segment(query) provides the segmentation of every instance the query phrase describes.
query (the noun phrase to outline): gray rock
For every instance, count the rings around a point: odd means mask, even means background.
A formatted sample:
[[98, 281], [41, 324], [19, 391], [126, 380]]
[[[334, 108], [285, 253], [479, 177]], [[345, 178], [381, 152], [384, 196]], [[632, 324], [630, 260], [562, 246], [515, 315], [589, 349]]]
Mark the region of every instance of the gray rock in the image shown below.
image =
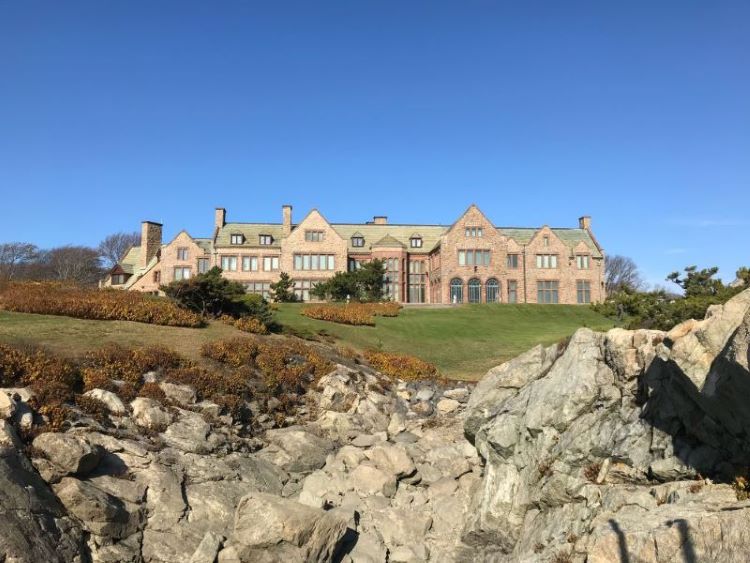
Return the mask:
[[43, 454], [50, 467], [51, 473], [47, 479], [54, 482], [64, 475], [75, 475], [82, 476], [92, 471], [98, 464], [102, 456], [102, 451], [99, 447], [91, 445], [85, 437], [61, 433], [42, 433], [33, 440], [33, 447], [39, 452]]
[[159, 386], [165, 394], [167, 399], [171, 400], [180, 405], [187, 406], [194, 404], [197, 399], [195, 390], [193, 388], [186, 385], [181, 385], [165, 382], [161, 382]]
[[211, 444], [207, 439], [210, 432], [210, 426], [203, 418], [200, 414], [183, 410], [178, 411], [178, 418], [176, 422], [172, 423], [162, 435], [166, 443], [170, 446], [186, 452], [201, 453], [207, 453], [211, 448]]
[[172, 415], [157, 401], [153, 399], [138, 397], [130, 403], [132, 410], [132, 417], [135, 423], [142, 427], [152, 429], [165, 429], [172, 421]]
[[455, 412], [459, 408], [460, 404], [457, 400], [451, 399], [443, 399], [438, 401], [436, 405], [436, 410], [441, 414], [449, 414]]
[[86, 392], [84, 395], [98, 400], [102, 402], [110, 413], [117, 415], [123, 415], [128, 412], [126, 407], [120, 398], [116, 394], [109, 391], [97, 388]]
[[189, 563], [213, 563], [216, 559], [222, 543], [224, 541], [224, 537], [211, 532], [206, 532], [203, 539], [196, 550], [190, 558]]
[[430, 401], [433, 397], [435, 393], [433, 389], [424, 387], [418, 390], [415, 397], [417, 401]]
[[12, 417], [15, 412], [16, 408], [16, 403], [9, 395], [2, 391], [0, 391], [0, 418], [4, 419]]
[[447, 390], [443, 392], [443, 397], [455, 400], [461, 403], [464, 403], [468, 401], [470, 394], [469, 389], [461, 387], [463, 388], [458, 388]]
[[270, 442], [270, 446], [258, 452], [258, 456], [280, 467], [287, 472], [298, 473], [304, 473], [319, 469], [325, 465], [327, 454], [333, 450], [333, 442], [296, 427], [283, 428], [266, 432], [266, 438]]

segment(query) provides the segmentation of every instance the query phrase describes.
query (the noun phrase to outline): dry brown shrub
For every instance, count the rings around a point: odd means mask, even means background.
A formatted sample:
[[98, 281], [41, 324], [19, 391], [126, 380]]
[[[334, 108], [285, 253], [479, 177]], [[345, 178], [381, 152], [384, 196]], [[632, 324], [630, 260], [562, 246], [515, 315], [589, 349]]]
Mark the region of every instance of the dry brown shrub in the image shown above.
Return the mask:
[[138, 392], [139, 397], [147, 398], [156, 400], [160, 402], [165, 402], [166, 396], [164, 392], [158, 384], [154, 382], [148, 382], [143, 384], [143, 385]]
[[370, 364], [374, 368], [384, 374], [389, 376], [406, 380], [428, 380], [437, 378], [438, 375], [436, 366], [430, 363], [415, 357], [407, 355], [389, 353], [380, 351], [365, 351], [365, 358]]
[[102, 401], [90, 396], [82, 395], [75, 395], [75, 402], [81, 411], [89, 415], [97, 421], [103, 423], [108, 419], [108, 408]]
[[310, 318], [343, 324], [369, 326], [375, 325], [375, 316], [392, 317], [398, 316], [401, 307], [398, 303], [392, 302], [384, 302], [382, 303], [350, 303], [345, 305], [327, 304], [310, 306], [303, 309], [300, 313]]

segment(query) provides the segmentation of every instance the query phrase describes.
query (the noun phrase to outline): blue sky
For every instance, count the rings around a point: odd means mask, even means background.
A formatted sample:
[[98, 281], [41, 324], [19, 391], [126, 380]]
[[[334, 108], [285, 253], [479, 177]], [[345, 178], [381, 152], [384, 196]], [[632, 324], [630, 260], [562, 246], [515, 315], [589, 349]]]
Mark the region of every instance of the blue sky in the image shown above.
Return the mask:
[[0, 0], [0, 240], [28, 240], [45, 247], [65, 243], [94, 244], [110, 232], [137, 229], [140, 219], [162, 220], [168, 237], [184, 227], [199, 237], [210, 234], [214, 207], [227, 206], [230, 219], [245, 221], [279, 220], [281, 203], [293, 203], [296, 218], [317, 206], [331, 221], [359, 221], [384, 213], [394, 222], [450, 223], [473, 201], [498, 225], [575, 226], [578, 215], [592, 214], [595, 231], [606, 251], [634, 257], [650, 282], [661, 282], [668, 272], [689, 264], [718, 265], [726, 278], [750, 257], [750, 3], [717, 1], [543, 2], [342, 0], [337, 2], [134, 0], [128, 2]]

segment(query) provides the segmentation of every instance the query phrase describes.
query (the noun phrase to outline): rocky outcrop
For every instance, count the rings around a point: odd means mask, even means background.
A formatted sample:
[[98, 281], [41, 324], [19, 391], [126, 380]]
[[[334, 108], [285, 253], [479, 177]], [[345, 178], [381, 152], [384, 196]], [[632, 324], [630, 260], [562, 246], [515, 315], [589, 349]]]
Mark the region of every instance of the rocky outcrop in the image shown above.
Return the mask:
[[712, 308], [705, 320], [686, 322], [669, 332], [612, 330], [605, 335], [581, 328], [565, 346], [539, 347], [489, 372], [470, 398], [464, 429], [486, 463], [483, 480], [465, 526], [463, 538], [484, 559], [500, 561], [550, 561], [564, 557], [572, 561], [673, 561], [682, 556], [685, 560], [740, 561], [750, 546], [750, 536], [744, 523], [750, 515], [750, 503], [740, 501], [729, 485], [716, 485], [712, 480], [730, 482], [750, 466], [750, 408], [746, 400], [750, 376], [747, 369], [750, 292], [745, 292], [721, 307]]

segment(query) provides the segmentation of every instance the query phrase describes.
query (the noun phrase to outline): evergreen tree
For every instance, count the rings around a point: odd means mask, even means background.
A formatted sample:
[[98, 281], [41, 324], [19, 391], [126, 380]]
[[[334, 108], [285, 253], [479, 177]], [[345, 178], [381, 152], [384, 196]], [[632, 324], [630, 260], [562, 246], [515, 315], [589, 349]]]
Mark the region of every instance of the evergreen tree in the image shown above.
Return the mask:
[[273, 301], [281, 303], [294, 302], [297, 300], [293, 291], [294, 283], [287, 272], [281, 272], [279, 281], [270, 284], [271, 296]]

